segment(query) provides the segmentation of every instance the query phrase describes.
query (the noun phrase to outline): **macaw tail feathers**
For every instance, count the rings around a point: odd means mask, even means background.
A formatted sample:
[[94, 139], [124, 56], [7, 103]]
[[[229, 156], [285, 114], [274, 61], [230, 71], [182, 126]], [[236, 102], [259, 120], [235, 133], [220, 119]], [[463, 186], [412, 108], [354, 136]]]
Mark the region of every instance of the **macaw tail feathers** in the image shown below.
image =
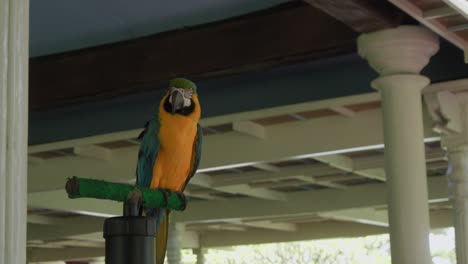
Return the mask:
[[156, 264], [164, 264], [165, 257], [166, 253], [167, 245], [168, 234], [169, 210], [160, 210], [160, 214], [158, 218], [159, 218], [161, 222], [157, 224], [159, 225], [157, 236], [156, 239]]

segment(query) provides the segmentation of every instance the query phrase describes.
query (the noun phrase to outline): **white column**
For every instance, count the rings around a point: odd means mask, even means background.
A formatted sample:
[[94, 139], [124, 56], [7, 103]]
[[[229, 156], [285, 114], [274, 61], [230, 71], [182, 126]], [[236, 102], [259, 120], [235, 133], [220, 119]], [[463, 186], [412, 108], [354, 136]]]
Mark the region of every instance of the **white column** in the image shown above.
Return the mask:
[[28, 118], [28, 74], [29, 0], [0, 0], [0, 264], [7, 264], [26, 263], [26, 232], [27, 188], [27, 150]]
[[427, 182], [425, 162], [422, 109], [421, 90], [429, 84], [429, 79], [418, 74], [422, 68], [427, 65], [431, 56], [438, 51], [438, 38], [431, 32], [419, 26], [402, 26], [395, 29], [385, 30], [360, 36], [358, 40], [359, 55], [367, 59], [369, 63], [381, 76], [372, 82], [372, 86], [381, 92], [383, 105], [385, 154], [387, 182], [392, 263], [404, 264], [423, 263], [431, 263], [429, 243], [429, 216]]
[[468, 264], [468, 194], [468, 144], [463, 145], [455, 148], [448, 149], [448, 153], [450, 165], [450, 170], [448, 171], [449, 185], [454, 213], [454, 220], [456, 243], [456, 248], [457, 264]]
[[197, 258], [196, 264], [205, 264], [205, 249], [201, 248], [195, 248], [191, 251], [193, 251], [193, 254], [195, 254]]
[[184, 225], [180, 223], [172, 222], [172, 217], [168, 232], [168, 240], [166, 256], [169, 264], [178, 264], [182, 263], [182, 254], [181, 252], [182, 248], [181, 246], [182, 244], [181, 239], [182, 241], [183, 232], [185, 231], [185, 227]]
[[425, 100], [429, 111], [434, 120], [435, 126], [435, 130], [441, 134], [442, 142], [442, 147], [447, 151], [449, 162], [449, 168], [447, 172], [448, 177], [450, 198], [453, 205], [454, 222], [456, 241], [456, 255], [458, 264], [468, 264], [468, 93], [463, 93], [455, 95], [449, 92], [440, 92], [438, 93], [425, 95]]

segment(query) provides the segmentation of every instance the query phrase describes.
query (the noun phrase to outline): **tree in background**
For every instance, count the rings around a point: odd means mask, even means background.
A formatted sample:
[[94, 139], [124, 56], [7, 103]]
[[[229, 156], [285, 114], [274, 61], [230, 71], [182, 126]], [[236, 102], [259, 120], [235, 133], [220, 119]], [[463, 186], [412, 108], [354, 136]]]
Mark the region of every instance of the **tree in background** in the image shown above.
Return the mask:
[[[210, 248], [205, 256], [207, 264], [310, 264], [314, 263], [321, 264], [390, 264], [390, 243], [388, 235], [377, 235], [357, 238], [337, 239], [265, 244], [219, 248]], [[431, 250], [434, 264], [456, 264], [454, 248], [454, 232], [452, 227], [447, 229], [437, 230], [430, 235], [431, 246]], [[184, 258], [184, 264], [195, 264], [195, 257], [190, 253], [191, 257]]]
[[373, 263], [379, 263], [383, 264], [390, 263], [389, 250], [389, 240], [388, 235], [377, 236], [349, 239], [332, 239], [326, 240], [268, 244], [234, 247], [226, 249], [210, 249], [206, 257], [207, 263], [238, 264], [256, 263], [261, 264], [300, 264], [309, 263], [332, 264], [350, 264]]

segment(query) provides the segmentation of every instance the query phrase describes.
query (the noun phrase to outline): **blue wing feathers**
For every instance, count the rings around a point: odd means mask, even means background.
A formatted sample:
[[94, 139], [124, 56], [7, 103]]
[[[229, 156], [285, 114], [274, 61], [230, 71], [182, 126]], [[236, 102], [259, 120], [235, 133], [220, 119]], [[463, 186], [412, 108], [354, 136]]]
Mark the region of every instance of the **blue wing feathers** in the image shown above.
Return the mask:
[[[140, 147], [138, 155], [137, 168], [137, 180], [136, 185], [144, 187], [149, 187], [151, 183], [153, 173], [153, 169], [158, 153], [160, 144], [158, 136], [160, 124], [159, 123], [159, 119], [157, 117], [147, 122], [144, 129], [138, 137], [141, 141]], [[146, 214], [156, 218], [157, 222], [157, 226], [158, 230], [164, 217], [166, 213], [166, 210], [161, 208], [162, 209], [151, 209], [147, 210]]]
[[151, 183], [154, 165], [156, 160], [160, 145], [158, 136], [159, 130], [159, 119], [160, 118], [156, 117], [147, 122], [143, 131], [138, 138], [141, 139], [140, 149], [138, 155], [136, 174], [137, 179], [136, 184], [143, 187], [149, 187]]

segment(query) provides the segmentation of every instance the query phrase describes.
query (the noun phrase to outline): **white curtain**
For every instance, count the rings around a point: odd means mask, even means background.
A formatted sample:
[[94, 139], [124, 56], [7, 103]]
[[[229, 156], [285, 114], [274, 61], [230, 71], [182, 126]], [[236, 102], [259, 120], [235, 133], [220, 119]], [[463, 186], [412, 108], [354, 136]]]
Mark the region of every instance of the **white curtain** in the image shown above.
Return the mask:
[[29, 0], [0, 0], [0, 264], [21, 264], [26, 263], [26, 238], [27, 196], [27, 146], [28, 124], [28, 70], [29, 18]]

